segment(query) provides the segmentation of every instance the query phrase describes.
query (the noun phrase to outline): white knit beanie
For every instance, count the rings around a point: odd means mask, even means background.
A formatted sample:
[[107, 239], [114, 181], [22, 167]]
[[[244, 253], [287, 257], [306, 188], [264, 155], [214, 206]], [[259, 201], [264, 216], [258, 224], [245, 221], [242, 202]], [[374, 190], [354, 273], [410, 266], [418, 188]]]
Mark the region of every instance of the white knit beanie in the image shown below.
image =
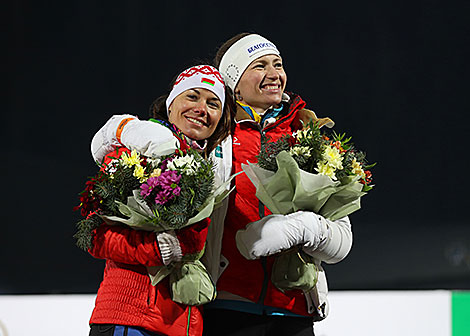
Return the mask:
[[234, 91], [237, 84], [246, 68], [257, 58], [267, 55], [272, 54], [280, 56], [280, 53], [274, 44], [262, 36], [255, 34], [251, 34], [242, 38], [233, 44], [225, 53], [221, 60], [219, 68], [221, 74], [227, 86], [228, 86]]

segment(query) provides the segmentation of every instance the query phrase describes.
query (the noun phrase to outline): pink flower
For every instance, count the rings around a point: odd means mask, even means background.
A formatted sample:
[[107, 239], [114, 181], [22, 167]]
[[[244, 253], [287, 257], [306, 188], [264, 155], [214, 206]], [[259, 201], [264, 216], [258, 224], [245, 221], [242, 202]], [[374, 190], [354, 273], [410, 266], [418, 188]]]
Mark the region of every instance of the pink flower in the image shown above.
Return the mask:
[[160, 176], [154, 177], [149, 178], [145, 183], [141, 185], [141, 191], [140, 193], [142, 197], [146, 198], [153, 194], [154, 198], [155, 203], [163, 205], [175, 197], [180, 195], [181, 189], [178, 185], [181, 178], [177, 171], [163, 171]]
[[149, 196], [154, 188], [159, 185], [158, 177], [150, 177], [147, 181], [140, 186], [141, 192], [140, 191], [141, 196], [145, 198]]

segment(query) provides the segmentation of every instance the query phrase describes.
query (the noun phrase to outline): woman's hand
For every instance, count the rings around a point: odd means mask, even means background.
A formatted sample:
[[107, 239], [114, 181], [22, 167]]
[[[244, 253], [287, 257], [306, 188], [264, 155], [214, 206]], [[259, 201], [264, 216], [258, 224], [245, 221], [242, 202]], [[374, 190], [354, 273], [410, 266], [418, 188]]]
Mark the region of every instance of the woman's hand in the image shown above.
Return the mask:
[[162, 258], [164, 264], [168, 265], [172, 262], [177, 262], [183, 259], [187, 261], [192, 260], [196, 260], [200, 258], [204, 249], [208, 231], [208, 227], [211, 219], [207, 218], [199, 222], [179, 230], [163, 232], [157, 234], [157, 238]]

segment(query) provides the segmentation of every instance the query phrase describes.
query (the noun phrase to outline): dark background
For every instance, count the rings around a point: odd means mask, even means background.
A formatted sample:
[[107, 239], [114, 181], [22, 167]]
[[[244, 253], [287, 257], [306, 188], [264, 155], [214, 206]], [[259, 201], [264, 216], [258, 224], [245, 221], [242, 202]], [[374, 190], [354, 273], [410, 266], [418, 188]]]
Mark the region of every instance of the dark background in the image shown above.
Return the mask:
[[326, 266], [331, 289], [470, 289], [470, 225], [467, 213], [468, 206], [469, 66], [469, 1], [289, 1], [285, 2], [155, 1], [11, 1], [3, 11], [7, 37], [4, 43], [6, 89], [2, 117], [2, 179], [3, 189], [0, 246], [1, 266], [0, 293], [95, 293], [102, 276], [103, 263], [77, 248], [72, 237], [80, 214], [72, 211], [86, 178], [97, 171], [89, 151], [91, 137], [112, 114], [132, 113], [146, 119], [148, 107], [153, 99], [165, 92], [172, 77], [185, 67], [201, 60], [211, 60], [218, 46], [235, 34], [244, 31], [255, 31], [273, 41], [281, 51], [288, 74], [288, 90], [298, 92], [319, 116], [331, 116], [336, 122], [336, 130], [350, 134], [358, 147], [366, 150], [369, 160], [379, 162], [374, 171], [376, 188], [363, 198], [363, 208], [351, 216], [355, 242], [350, 254], [342, 263]]

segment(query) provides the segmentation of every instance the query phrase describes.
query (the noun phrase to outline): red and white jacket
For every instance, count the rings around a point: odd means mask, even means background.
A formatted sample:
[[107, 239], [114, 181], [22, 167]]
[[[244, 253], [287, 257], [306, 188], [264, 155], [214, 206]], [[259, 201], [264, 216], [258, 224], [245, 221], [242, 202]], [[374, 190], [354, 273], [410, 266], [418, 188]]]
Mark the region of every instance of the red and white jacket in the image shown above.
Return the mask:
[[[325, 318], [328, 312], [326, 296], [327, 292], [326, 277], [321, 267], [317, 286], [309, 293], [305, 293], [300, 290], [294, 290], [281, 292], [271, 282], [271, 271], [274, 257], [269, 257], [258, 260], [247, 260], [239, 252], [236, 245], [235, 236], [238, 230], [244, 229], [247, 224], [260, 219], [259, 202], [255, 195], [257, 190], [245, 174], [241, 174], [236, 177], [235, 183], [236, 187], [230, 196], [227, 214], [225, 220], [221, 254], [221, 261], [222, 269], [217, 284], [218, 298], [259, 303], [265, 306], [284, 309], [298, 315], [311, 316], [318, 320]], [[260, 152], [262, 132], [274, 141], [303, 127], [300, 120], [306, 121], [310, 119], [319, 120], [321, 125], [332, 126], [333, 122], [329, 118], [318, 119], [312, 111], [305, 109], [305, 102], [297, 95], [289, 94], [288, 111], [282, 117], [266, 122], [263, 126], [253, 120], [240, 106], [237, 112], [237, 122], [233, 138], [233, 160], [232, 173], [237, 173], [241, 171], [241, 164], [246, 162], [257, 163], [256, 155]], [[348, 254], [352, 243], [352, 235], [349, 221], [347, 217], [335, 222], [328, 221], [330, 233], [329, 242], [319, 251], [315, 251], [312, 256], [318, 259], [318, 265], [322, 261], [333, 263], [341, 260]], [[265, 208], [263, 216], [271, 213]]]
[[[202, 335], [203, 324], [201, 307], [183, 305], [172, 301], [167, 277], [153, 287], [146, 267], [163, 266], [163, 261], [156, 234], [152, 232], [136, 230], [124, 226], [103, 224], [93, 231], [93, 247], [88, 251], [93, 257], [107, 260], [102, 281], [98, 291], [93, 312], [89, 324], [112, 324], [139, 327], [149, 331], [164, 335], [185, 335], [198, 336]], [[200, 222], [176, 231], [182, 255], [194, 254], [203, 250], [207, 236], [210, 219], [206, 219]], [[113, 152], [105, 158], [105, 163], [115, 156], [117, 152]], [[118, 150], [119, 155], [124, 151], [130, 152], [126, 148]]]

